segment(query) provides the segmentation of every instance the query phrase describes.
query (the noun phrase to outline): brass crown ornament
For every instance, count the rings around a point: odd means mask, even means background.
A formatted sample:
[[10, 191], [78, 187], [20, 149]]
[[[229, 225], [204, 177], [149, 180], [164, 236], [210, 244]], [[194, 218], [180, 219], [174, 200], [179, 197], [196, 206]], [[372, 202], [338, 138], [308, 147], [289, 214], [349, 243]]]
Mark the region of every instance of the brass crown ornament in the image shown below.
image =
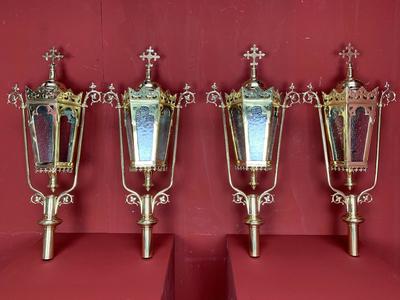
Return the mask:
[[[234, 192], [233, 197], [233, 203], [245, 205], [247, 210], [247, 217], [244, 222], [249, 226], [249, 253], [252, 258], [260, 256], [259, 241], [259, 228], [263, 223], [260, 213], [261, 205], [273, 203], [274, 199], [272, 192], [276, 186], [278, 174], [280, 146], [286, 109], [297, 103], [300, 103], [301, 97], [296, 91], [292, 83], [283, 98], [275, 87], [265, 88], [257, 76], [258, 61], [267, 56], [254, 44], [243, 56], [250, 61], [250, 79], [242, 85], [238, 91], [233, 90], [230, 94], [225, 94], [225, 100], [214, 82], [210, 91], [206, 93], [207, 102], [221, 107], [229, 183]], [[253, 191], [258, 187], [257, 173], [275, 169], [273, 184], [260, 194], [254, 192], [247, 194], [233, 184], [230, 169], [231, 160], [230, 155], [230, 145], [228, 135], [231, 136], [234, 152], [234, 165], [236, 169], [250, 173], [250, 180], [249, 185]], [[229, 121], [229, 134], [228, 133], [227, 116]]]
[[[345, 205], [347, 213], [342, 218], [348, 225], [348, 251], [351, 256], [359, 256], [358, 237], [358, 226], [364, 219], [358, 215], [358, 204], [372, 202], [370, 191], [377, 185], [381, 129], [381, 116], [383, 107], [396, 100], [396, 96], [387, 82], [382, 91], [377, 87], [368, 91], [361, 81], [354, 78], [353, 60], [361, 54], [349, 43], [339, 54], [346, 62], [347, 73], [344, 80], [328, 93], [322, 92], [322, 97], [313, 91], [312, 85], [308, 84], [308, 90], [303, 95], [303, 102], [308, 103], [315, 102], [318, 109], [319, 115], [327, 177], [329, 187], [333, 190], [332, 203]], [[372, 133], [377, 122], [377, 131], [376, 154], [374, 181], [371, 186], [357, 194], [352, 193], [355, 184], [353, 178], [356, 172], [367, 172]], [[333, 186], [331, 178], [330, 171], [344, 172], [346, 176], [345, 185], [347, 192]]]
[[[195, 102], [195, 94], [190, 91], [190, 86], [186, 84], [183, 91], [179, 96], [164, 90], [155, 82], [151, 78], [151, 73], [154, 63], [161, 57], [150, 47], [138, 57], [145, 61], [146, 72], [145, 79], [137, 89], [129, 88], [120, 96], [116, 93], [113, 85], [111, 84], [108, 91], [102, 95], [102, 102], [112, 105], [115, 101], [118, 112], [119, 122], [120, 150], [123, 188], [129, 193], [126, 198], [126, 202], [131, 205], [136, 205], [140, 207], [141, 217], [138, 223], [142, 229], [142, 258], [152, 258], [152, 248], [151, 244], [152, 228], [158, 221], [153, 214], [156, 206], [169, 203], [169, 196], [166, 192], [171, 188], [173, 184], [178, 136], [180, 110], [183, 104], [187, 105]], [[125, 176], [125, 164], [124, 145], [127, 146], [129, 161], [129, 172], [142, 172], [144, 176], [144, 185], [146, 192], [143, 196], [126, 185]], [[162, 172], [167, 170], [170, 143], [172, 143], [172, 155], [169, 185], [157, 192], [150, 193], [153, 186], [152, 177], [154, 172]], [[173, 141], [169, 141], [173, 135]], [[122, 131], [125, 126], [125, 132]]]
[[[42, 204], [44, 208], [44, 218], [39, 222], [43, 227], [43, 251], [42, 256], [43, 260], [50, 260], [54, 257], [53, 244], [55, 227], [63, 221], [57, 217], [58, 208], [62, 205], [73, 203], [73, 196], [71, 192], [75, 189], [77, 182], [85, 119], [85, 111], [89, 100], [99, 100], [99, 93], [93, 92], [95, 87], [92, 86], [92, 91], [86, 94], [82, 101], [82, 93], [76, 94], [56, 80], [56, 63], [65, 57], [54, 47], [43, 55], [43, 59], [50, 62], [49, 71], [49, 78], [41, 85], [37, 89], [25, 88], [25, 97], [20, 92], [17, 84], [8, 96], [8, 103], [12, 104], [21, 109], [22, 115], [24, 144], [25, 148], [26, 169], [28, 185], [34, 193], [30, 201], [35, 204]], [[29, 146], [27, 134], [27, 126], [29, 130], [30, 142], [33, 152], [34, 166], [36, 173], [46, 173], [49, 177], [49, 189], [52, 194], [48, 195], [33, 185], [31, 180]], [[57, 193], [58, 187], [57, 178], [59, 173], [74, 173], [73, 182], [71, 187]]]

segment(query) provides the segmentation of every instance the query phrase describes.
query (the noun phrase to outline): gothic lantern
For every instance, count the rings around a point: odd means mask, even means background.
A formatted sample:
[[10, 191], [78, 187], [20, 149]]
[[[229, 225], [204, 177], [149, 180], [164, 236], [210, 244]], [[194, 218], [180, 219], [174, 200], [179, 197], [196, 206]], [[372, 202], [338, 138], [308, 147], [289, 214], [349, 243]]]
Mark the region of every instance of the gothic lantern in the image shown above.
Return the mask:
[[[50, 61], [49, 79], [36, 89], [25, 87], [25, 100], [16, 84], [13, 90], [8, 96], [8, 103], [12, 104], [21, 109], [22, 113], [27, 177], [29, 187], [35, 192], [30, 201], [36, 204], [41, 203], [44, 207], [44, 218], [39, 223], [44, 227], [43, 242], [43, 260], [49, 260], [53, 258], [53, 243], [55, 227], [63, 221], [57, 217], [58, 206], [72, 203], [73, 197], [70, 192], [76, 187], [84, 125], [86, 103], [89, 97], [95, 101], [101, 96], [94, 90], [95, 86], [92, 86], [92, 91], [86, 94], [85, 98], [82, 102], [82, 93], [74, 94], [72, 90], [67, 88], [61, 83], [56, 80], [55, 68], [56, 62], [62, 59], [63, 55], [53, 47], [43, 56], [46, 61]], [[46, 173], [49, 177], [49, 183], [48, 187], [52, 194], [48, 196], [32, 185], [30, 172], [29, 149], [26, 126], [29, 127], [30, 140], [34, 159], [34, 167], [37, 173]], [[61, 173], [70, 173], [75, 172], [72, 186], [55, 196], [58, 187], [57, 176]]]
[[[273, 203], [274, 198], [271, 192], [275, 188], [277, 181], [279, 158], [279, 154], [285, 110], [292, 105], [300, 101], [300, 95], [294, 89], [293, 83], [283, 99], [278, 91], [273, 87], [265, 88], [261, 81], [257, 78], [256, 69], [258, 64], [257, 59], [261, 59], [266, 55], [254, 45], [243, 56], [250, 60], [250, 79], [237, 91], [233, 91], [229, 94], [225, 94], [225, 101], [214, 83], [211, 91], [207, 93], [207, 102], [217, 105], [219, 100], [222, 113], [228, 170], [228, 176], [231, 187], [236, 192], [233, 196], [234, 203], [246, 205], [248, 215], [244, 222], [249, 226], [250, 241], [249, 246], [249, 253], [251, 257], [259, 257], [259, 228], [263, 223], [260, 213], [261, 205]], [[250, 186], [253, 191], [249, 195], [237, 188], [232, 181], [230, 171], [230, 150], [226, 118], [226, 111], [228, 116], [230, 132], [234, 153], [234, 164], [237, 170], [245, 171], [250, 173]], [[260, 194], [254, 192], [257, 187], [257, 173], [271, 170], [275, 167], [273, 185]]]
[[[369, 91], [360, 81], [354, 78], [352, 59], [358, 57], [360, 53], [349, 44], [339, 54], [342, 58], [346, 59], [347, 73], [345, 80], [339, 83], [336, 88], [328, 93], [322, 93], [322, 104], [317, 93], [313, 91], [310, 83], [309, 90], [303, 94], [303, 101], [309, 103], [316, 101], [319, 111], [328, 183], [333, 191], [332, 202], [345, 205], [347, 213], [342, 219], [348, 224], [349, 254], [353, 256], [359, 256], [358, 241], [358, 226], [364, 219], [357, 214], [357, 204], [372, 201], [372, 197], [369, 193], [376, 185], [378, 172], [381, 114], [382, 107], [395, 100], [395, 93], [389, 89], [388, 82], [380, 93], [379, 86]], [[357, 195], [352, 193], [354, 185], [353, 177], [356, 172], [367, 171], [372, 134], [376, 123], [378, 123], [377, 134], [375, 175], [374, 184]], [[330, 170], [343, 172], [347, 175], [345, 183], [348, 193], [332, 186]]]
[[[120, 142], [121, 152], [122, 179], [124, 188], [130, 193], [125, 199], [128, 204], [140, 206], [142, 217], [138, 222], [142, 229], [142, 258], [151, 258], [152, 254], [151, 240], [152, 228], [158, 221], [153, 214], [156, 205], [169, 203], [169, 195], [165, 193], [172, 187], [176, 154], [180, 110], [182, 101], [186, 104], [195, 103], [194, 93], [190, 91], [190, 86], [186, 84], [183, 92], [178, 99], [177, 95], [164, 90], [155, 82], [151, 78], [153, 63], [161, 57], [150, 46], [140, 57], [146, 64], [146, 74], [145, 79], [137, 89], [129, 88], [123, 93], [121, 100], [114, 90], [114, 86], [111, 84], [108, 92], [103, 95], [103, 103], [112, 104], [116, 100], [119, 117]], [[125, 178], [125, 167], [123, 129], [122, 121], [124, 123], [126, 140], [129, 157], [129, 171], [134, 172], [144, 172], [144, 186], [147, 194], [141, 195], [126, 185]], [[170, 185], [156, 193], [150, 193], [153, 186], [152, 181], [152, 173], [159, 171], [167, 171], [167, 165], [171, 132], [174, 132], [170, 180]]]

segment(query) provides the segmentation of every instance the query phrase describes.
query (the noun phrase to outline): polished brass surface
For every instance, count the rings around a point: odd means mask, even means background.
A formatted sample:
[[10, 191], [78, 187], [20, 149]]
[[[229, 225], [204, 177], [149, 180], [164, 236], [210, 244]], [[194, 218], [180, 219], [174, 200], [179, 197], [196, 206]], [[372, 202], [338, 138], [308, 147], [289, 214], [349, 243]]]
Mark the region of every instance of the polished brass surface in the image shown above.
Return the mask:
[[[102, 95], [102, 102], [111, 105], [115, 102], [118, 113], [122, 185], [129, 194], [125, 197], [127, 204], [140, 206], [141, 217], [138, 222], [142, 231], [142, 258], [152, 258], [152, 230], [157, 221], [154, 215], [155, 206], [169, 203], [169, 196], [166, 192], [173, 186], [180, 115], [182, 104], [187, 105], [195, 102], [195, 94], [190, 91], [190, 87], [187, 83], [179, 97], [161, 89], [159, 85], [151, 80], [152, 64], [161, 57], [150, 47], [139, 56], [146, 64], [146, 72], [145, 79], [137, 89], [128, 88], [121, 97], [116, 93], [113, 85], [111, 84], [108, 91]], [[146, 194], [141, 195], [132, 188], [127, 186], [125, 176], [125, 168], [124, 139], [127, 145], [129, 160], [129, 171], [136, 172], [143, 172]], [[167, 170], [168, 152], [171, 132], [173, 132], [172, 160], [170, 171], [170, 178], [168, 186], [157, 192], [151, 192], [153, 187], [152, 176], [155, 172]], [[147, 126], [146, 130], [140, 131], [143, 126]], [[124, 136], [123, 127], [125, 127], [125, 140]]]
[[[352, 60], [360, 54], [349, 43], [344, 50], [340, 52], [340, 56], [347, 59], [347, 70], [346, 79], [338, 85], [337, 89], [327, 94], [322, 93], [322, 104], [318, 93], [314, 91], [312, 85], [308, 84], [308, 90], [303, 93], [303, 103], [315, 103], [318, 110], [321, 132], [326, 174], [328, 185], [334, 193], [332, 197], [332, 203], [344, 205], [347, 213], [342, 217], [348, 226], [348, 253], [352, 256], [359, 256], [359, 250], [358, 242], [359, 236], [359, 224], [363, 222], [363, 218], [358, 215], [358, 205], [364, 203], [370, 203], [373, 199], [369, 192], [374, 189], [377, 183], [379, 166], [382, 108], [397, 100], [395, 95], [387, 82], [380, 92], [378, 87], [369, 92], [363, 87], [362, 83], [354, 78]], [[373, 127], [377, 118], [377, 129], [375, 173], [372, 185], [357, 194], [350, 193], [355, 185], [353, 177], [355, 171], [367, 171], [368, 158]], [[351, 146], [352, 133], [354, 129], [350, 120], [358, 109], [362, 109], [361, 115], [368, 117], [368, 125], [364, 130], [364, 135], [353, 132], [353, 137], [358, 142], [362, 142], [362, 159], [355, 160], [352, 156], [354, 152]], [[329, 119], [334, 109], [339, 109], [343, 122], [342, 135], [331, 135]], [[333, 186], [330, 171], [332, 170], [345, 172], [346, 178], [344, 185], [348, 189], [349, 194]], [[337, 145], [342, 145], [344, 150], [341, 160], [337, 156], [336, 149]]]
[[[35, 204], [43, 204], [44, 218], [38, 223], [43, 226], [43, 249], [42, 256], [43, 260], [51, 260], [54, 255], [54, 233], [56, 226], [63, 222], [57, 216], [58, 208], [62, 205], [73, 203], [73, 197], [70, 193], [75, 189], [77, 182], [85, 119], [85, 111], [88, 101], [97, 102], [100, 94], [92, 83], [90, 92], [86, 94], [82, 102], [82, 93], [75, 95], [70, 89], [66, 89], [64, 85], [56, 81], [55, 63], [65, 57], [53, 47], [43, 56], [46, 61], [50, 61], [49, 79], [35, 90], [25, 87], [25, 98], [19, 91], [19, 87], [15, 85], [12, 92], [8, 95], [8, 103], [21, 108], [23, 132], [26, 175], [28, 186], [34, 193], [31, 197], [31, 202]], [[33, 186], [31, 179], [29, 147], [27, 133], [29, 127], [34, 160], [35, 171], [39, 173], [47, 173], [49, 177], [48, 187], [51, 193], [49, 196]], [[67, 189], [58, 193], [57, 175], [61, 172], [74, 173], [72, 186]], [[65, 126], [70, 126], [68, 133], [64, 132]]]
[[[276, 186], [278, 174], [281, 140], [286, 109], [301, 101], [301, 95], [296, 92], [293, 83], [286, 93], [282, 101], [279, 92], [273, 87], [264, 90], [262, 82], [258, 80], [256, 74], [257, 60], [262, 58], [266, 55], [253, 45], [250, 50], [245, 53], [244, 58], [251, 59], [250, 68], [250, 78], [238, 91], [233, 91], [229, 94], [225, 94], [225, 102], [221, 92], [219, 92], [215, 83], [211, 86], [211, 90], [206, 93], [207, 102], [215, 105], [221, 108], [228, 176], [229, 184], [234, 191], [233, 198], [233, 203], [245, 205], [248, 213], [245, 222], [249, 227], [249, 255], [254, 258], [259, 257], [260, 252], [259, 237], [259, 228], [264, 223], [260, 215], [261, 205], [273, 203], [274, 199], [272, 192]], [[260, 194], [247, 194], [233, 184], [231, 173], [231, 165], [229, 135], [231, 136], [234, 152], [234, 164], [236, 169], [250, 172], [249, 186], [254, 191], [258, 185], [256, 172], [274, 170], [273, 185]], [[228, 133], [227, 116], [229, 121], [230, 133]], [[258, 120], [250, 120], [258, 115]], [[257, 158], [252, 157], [255, 152]]]

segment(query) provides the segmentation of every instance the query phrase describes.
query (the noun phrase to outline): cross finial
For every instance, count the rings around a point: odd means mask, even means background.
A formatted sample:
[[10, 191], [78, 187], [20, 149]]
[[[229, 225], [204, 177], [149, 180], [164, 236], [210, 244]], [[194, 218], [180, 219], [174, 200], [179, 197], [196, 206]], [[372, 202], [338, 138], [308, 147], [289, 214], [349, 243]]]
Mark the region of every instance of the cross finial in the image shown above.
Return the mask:
[[64, 55], [60, 52], [54, 47], [52, 47], [49, 51], [44, 54], [43, 57], [46, 61], [50, 61], [51, 62], [50, 67], [49, 78], [50, 80], [54, 80], [55, 78], [55, 66], [56, 60], [59, 61], [64, 58]]
[[252, 61], [250, 62], [251, 70], [251, 79], [254, 80], [256, 79], [256, 68], [258, 64], [257, 59], [261, 59], [260, 60], [267, 54], [258, 49], [258, 48], [255, 43], [251, 48], [249, 48], [251, 49], [242, 55], [249, 60], [251, 59]]
[[154, 62], [158, 60], [160, 57], [151, 46], [143, 52], [140, 56], [140, 57], [143, 61], [147, 60], [146, 67], [146, 81], [150, 81], [151, 75], [151, 68], [154, 66], [152, 62], [154, 61]]
[[339, 52], [339, 57], [340, 55], [343, 59], [347, 59], [347, 64], [351, 64], [352, 59], [353, 57], [356, 58], [360, 55], [359, 51], [352, 46], [350, 42], [343, 50]]

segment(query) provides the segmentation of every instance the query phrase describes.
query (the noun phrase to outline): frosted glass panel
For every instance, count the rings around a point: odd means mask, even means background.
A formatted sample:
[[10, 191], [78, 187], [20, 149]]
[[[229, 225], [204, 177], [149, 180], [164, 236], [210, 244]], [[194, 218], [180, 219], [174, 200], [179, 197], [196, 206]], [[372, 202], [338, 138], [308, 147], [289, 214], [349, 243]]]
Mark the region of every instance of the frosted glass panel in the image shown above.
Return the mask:
[[343, 122], [343, 118], [340, 114], [342, 109], [338, 108], [331, 108], [330, 113], [328, 117], [328, 122], [329, 126], [328, 130], [330, 138], [331, 144], [331, 148], [334, 161], [344, 161], [344, 151]]
[[134, 159], [134, 155], [133, 134], [131, 118], [130, 110], [126, 109], [124, 111], [124, 119], [126, 131], [127, 140], [128, 146], [129, 156], [131, 161], [135, 160]]
[[36, 136], [36, 142], [33, 138], [33, 146], [37, 148], [38, 157], [36, 157], [37, 163], [41, 164], [54, 163], [54, 116], [50, 113], [52, 109], [45, 106], [41, 106], [37, 108], [37, 115], [36, 112], [33, 116], [34, 125], [34, 129]]
[[60, 135], [59, 140], [60, 138], [59, 161], [62, 162], [72, 162], [73, 156], [73, 147], [74, 135], [76, 123], [76, 116], [73, 110], [69, 108], [66, 109], [61, 112], [60, 123]]
[[164, 107], [162, 111], [161, 110], [159, 125], [159, 132], [157, 150], [157, 160], [165, 161], [166, 157], [168, 142], [169, 130], [170, 132], [171, 117], [172, 113], [170, 108], [165, 106]]
[[154, 107], [143, 106], [137, 109], [136, 116], [137, 139], [139, 154], [139, 161], [151, 161], [152, 159], [153, 140], [154, 132], [154, 120], [155, 122], [154, 112], [151, 113], [150, 109]]
[[262, 106], [255, 106], [253, 107], [247, 107], [246, 111], [248, 123], [249, 152], [250, 156], [248, 159], [251, 161], [262, 161], [266, 159], [263, 156], [265, 145], [265, 134], [267, 118], [266, 114], [262, 112]]
[[271, 122], [269, 130], [268, 143], [268, 149], [267, 156], [267, 160], [270, 161], [272, 160], [272, 157], [275, 139], [276, 131], [277, 128], [279, 111], [278, 108], [273, 108], [273, 112], [274, 112], [271, 118]]
[[365, 114], [365, 110], [363, 107], [359, 107], [356, 111], [354, 116], [351, 117], [351, 157], [353, 162], [359, 162], [363, 161], [364, 157], [365, 143], [366, 141], [369, 122], [369, 116]]
[[237, 108], [238, 107], [234, 107], [230, 109], [230, 116], [233, 129], [234, 137], [234, 142], [237, 150], [238, 160], [244, 160], [245, 154], [245, 140], [244, 135], [243, 120], [242, 116], [241, 109]]

